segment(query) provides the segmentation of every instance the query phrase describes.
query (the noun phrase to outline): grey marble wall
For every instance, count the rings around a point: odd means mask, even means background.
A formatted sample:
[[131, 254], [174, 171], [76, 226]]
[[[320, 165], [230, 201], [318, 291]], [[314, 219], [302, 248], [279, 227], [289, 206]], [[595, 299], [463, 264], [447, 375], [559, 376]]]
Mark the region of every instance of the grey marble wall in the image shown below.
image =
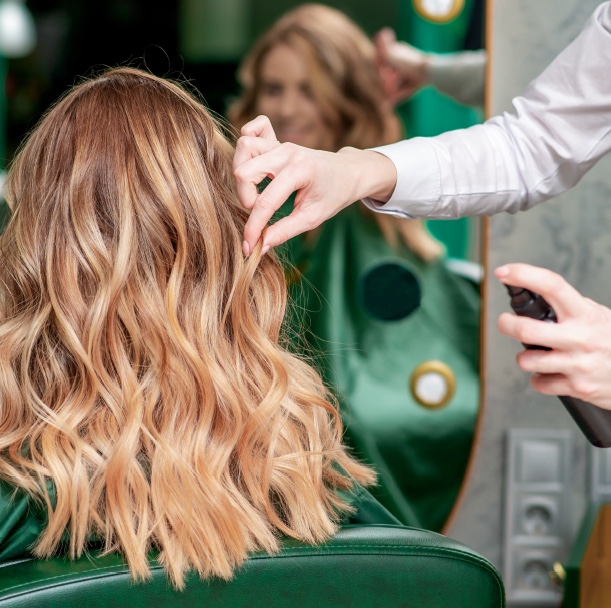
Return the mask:
[[[528, 212], [515, 215], [504, 214], [491, 219], [491, 237], [487, 253], [485, 295], [487, 302], [485, 325], [484, 356], [486, 365], [483, 429], [474, 462], [473, 473], [458, 513], [448, 533], [478, 550], [500, 567], [502, 563], [503, 496], [505, 480], [504, 450], [507, 428], [566, 428], [574, 431], [575, 447], [572, 488], [572, 529], [578, 525], [586, 500], [587, 444], [558, 400], [535, 393], [529, 386], [528, 375], [518, 369], [514, 360], [520, 346], [500, 335], [496, 329], [496, 320], [500, 313], [508, 310], [508, 298], [504, 289], [492, 275], [492, 269], [506, 262], [521, 261], [543, 266], [558, 272], [583, 293], [611, 307], [611, 157], [606, 157], [571, 191]], [[600, 0], [489, 0], [491, 15], [488, 32], [490, 62], [489, 105], [491, 115], [511, 109], [511, 99], [523, 89], [582, 28]]]

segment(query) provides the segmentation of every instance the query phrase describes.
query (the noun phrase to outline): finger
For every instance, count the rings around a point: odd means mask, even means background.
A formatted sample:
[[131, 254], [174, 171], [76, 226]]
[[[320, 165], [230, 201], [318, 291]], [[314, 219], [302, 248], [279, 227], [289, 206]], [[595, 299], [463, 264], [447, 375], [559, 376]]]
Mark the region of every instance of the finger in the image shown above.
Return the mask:
[[260, 137], [250, 136], [241, 136], [238, 140], [233, 159], [233, 166], [234, 170], [250, 160], [256, 157], [271, 151], [280, 145], [277, 141], [268, 140]]
[[378, 31], [374, 37], [374, 42], [378, 51], [383, 55], [386, 53], [388, 46], [395, 42], [396, 42], [396, 35], [393, 29], [389, 27], [385, 27]]
[[572, 390], [568, 378], [561, 374], [535, 374], [531, 377], [530, 382], [531, 386], [540, 393], [550, 395], [568, 395], [572, 396]]
[[416, 92], [416, 87], [411, 83], [399, 83], [396, 90], [394, 94], [395, 100], [395, 104], [406, 100], [412, 96]]
[[396, 36], [394, 32], [391, 28], [383, 28], [374, 37], [375, 57], [375, 61], [379, 70], [383, 66], [389, 66], [389, 59], [390, 47], [396, 40]]
[[[281, 172], [257, 197], [244, 229], [244, 239], [250, 252], [251, 252], [274, 213], [278, 210], [291, 195], [295, 191], [296, 187], [288, 172]], [[266, 240], [265, 245], [274, 246], [285, 241], [274, 238], [274, 234], [272, 231], [272, 243], [268, 242], [269, 232], [273, 227], [271, 226], [266, 234]]]
[[509, 313], [504, 313], [498, 319], [497, 326], [500, 332], [509, 337], [519, 341], [523, 344], [542, 346], [554, 349], [562, 350], [567, 349], [572, 345], [572, 341], [566, 337], [562, 327], [554, 323], [522, 317]]
[[558, 351], [526, 350], [519, 353], [516, 358], [518, 364], [521, 369], [528, 372], [543, 374], [559, 374], [566, 375], [575, 369], [574, 357], [568, 357], [564, 351]]
[[384, 95], [388, 100], [392, 100], [396, 93], [398, 81], [398, 76], [396, 71], [390, 67], [380, 66], [378, 71]]
[[[278, 170], [280, 166], [279, 160], [269, 154], [281, 144], [257, 137], [243, 136], [238, 141], [233, 162], [233, 171], [236, 182], [237, 191], [240, 202], [245, 209], [252, 209], [259, 194], [257, 186], [263, 179], [272, 175], [274, 169]], [[257, 163], [253, 161], [259, 159]]]
[[537, 267], [526, 264], [516, 264], [506, 265], [496, 269], [495, 274], [503, 283], [529, 289], [543, 296], [553, 308], [559, 320], [568, 317], [580, 316], [589, 310], [588, 301], [575, 289], [559, 275], [547, 269]]
[[313, 229], [317, 227], [324, 222], [327, 217], [316, 213], [312, 207], [308, 207], [306, 211], [297, 208], [289, 215], [281, 219], [277, 222], [269, 226], [265, 234], [264, 243], [265, 246], [273, 247], [277, 246], [298, 235]]
[[263, 115], [259, 115], [254, 119], [244, 125], [241, 130], [241, 135], [259, 137], [273, 141], [277, 141], [277, 139], [273, 128], [271, 122], [267, 116]]
[[385, 40], [389, 40], [392, 41], [396, 40], [396, 33], [392, 27], [387, 26], [382, 28], [375, 34], [374, 38], [376, 39], [381, 38]]

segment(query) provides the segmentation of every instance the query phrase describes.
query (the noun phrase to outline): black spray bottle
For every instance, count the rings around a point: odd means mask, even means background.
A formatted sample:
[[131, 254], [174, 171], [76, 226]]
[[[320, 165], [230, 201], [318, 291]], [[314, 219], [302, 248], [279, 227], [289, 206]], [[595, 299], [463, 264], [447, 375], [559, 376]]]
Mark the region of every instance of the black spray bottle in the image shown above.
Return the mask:
[[[558, 396], [561, 401], [588, 440], [596, 447], [611, 447], [611, 411], [600, 408], [592, 404], [570, 396]], [[505, 285], [511, 298], [510, 304], [516, 315], [549, 322], [557, 322], [556, 314], [547, 301], [540, 295], [524, 288]], [[526, 348], [533, 349], [550, 350], [546, 347], [536, 345], [524, 344]]]

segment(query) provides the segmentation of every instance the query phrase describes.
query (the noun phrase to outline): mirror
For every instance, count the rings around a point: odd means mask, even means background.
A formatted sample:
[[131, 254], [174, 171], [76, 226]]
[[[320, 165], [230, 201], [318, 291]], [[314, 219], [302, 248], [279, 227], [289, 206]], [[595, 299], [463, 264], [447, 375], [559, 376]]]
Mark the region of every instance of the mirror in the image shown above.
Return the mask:
[[[293, 262], [286, 271], [295, 304], [290, 312], [288, 332], [296, 349], [314, 360], [339, 399], [346, 430], [346, 438], [355, 451], [378, 470], [380, 485], [373, 493], [404, 523], [433, 530], [446, 529], [467, 473], [479, 410], [480, 220], [430, 221], [425, 225], [375, 214], [355, 204], [316, 232], [290, 244], [284, 254]], [[38, 28], [39, 43], [33, 54], [9, 65], [9, 79], [7, 161], [40, 114], [77, 76], [89, 73], [93, 66], [121, 64], [136, 57], [158, 75], [185, 75], [200, 92], [213, 111], [224, 116], [241, 93], [234, 76], [242, 55], [282, 14], [300, 4], [294, 0], [187, 0], [153, 9], [145, 0], [132, 0], [129, 10], [117, 10], [103, 3], [94, 11], [83, 5], [77, 12], [66, 6], [32, 9]], [[346, 12], [350, 31], [366, 38], [386, 26], [393, 26], [399, 38], [430, 54], [482, 48], [483, 0], [381, 0], [373, 12], [368, 1], [327, 3]], [[392, 117], [369, 129], [369, 139], [345, 140], [323, 120], [322, 138], [333, 135], [331, 142], [310, 144], [331, 149], [347, 144], [368, 147], [419, 135], [431, 135], [481, 122], [482, 108], [464, 106], [428, 86], [389, 113]], [[370, 123], [381, 104], [378, 86], [364, 87], [363, 99], [373, 103], [365, 112], [362, 124]], [[288, 124], [286, 139], [312, 128], [312, 121]], [[346, 71], [354, 83], [365, 78], [360, 63]], [[331, 48], [336, 38], [322, 34], [316, 49]], [[342, 100], [342, 111], [354, 112], [355, 96]], [[322, 75], [329, 92], [342, 79]], [[315, 107], [309, 116], [315, 123], [324, 113]], [[310, 51], [307, 68], [317, 55]], [[337, 37], [345, 35], [340, 22]], [[440, 258], [440, 242], [447, 253]], [[274, 97], [273, 81], [267, 90]]]
[[[340, 402], [347, 444], [378, 471], [379, 485], [370, 491], [404, 524], [440, 531], [448, 525], [468, 468], [479, 411], [479, 319], [480, 311], [479, 220], [431, 221], [426, 225], [373, 213], [358, 204], [344, 210], [314, 232], [292, 240], [283, 250], [294, 303], [287, 328], [294, 348], [314, 362]], [[384, 26], [393, 26], [398, 37], [431, 54], [482, 47], [483, 2], [402, 2], [397, 12], [378, 24], [369, 4], [351, 3], [349, 16], [328, 7], [303, 8], [296, 2], [276, 2], [273, 17], [267, 2], [267, 23], [256, 17], [260, 43], [246, 57], [240, 70], [243, 88], [226, 113], [236, 128], [260, 114], [269, 116], [279, 140], [334, 151], [345, 145], [366, 148], [420, 135], [432, 135], [482, 122], [483, 91], [478, 107], [468, 107], [449, 98], [434, 87], [426, 87], [395, 109], [384, 105], [378, 80], [367, 81], [374, 46], [367, 38]], [[441, 242], [446, 252], [443, 256], [431, 234]], [[254, 1], [252, 15], [258, 15], [259, 4]], [[346, 73], [352, 84], [342, 88]], [[380, 3], [381, 14], [392, 4]], [[291, 200], [279, 215], [290, 212]], [[357, 46], [351, 57], [344, 49]]]

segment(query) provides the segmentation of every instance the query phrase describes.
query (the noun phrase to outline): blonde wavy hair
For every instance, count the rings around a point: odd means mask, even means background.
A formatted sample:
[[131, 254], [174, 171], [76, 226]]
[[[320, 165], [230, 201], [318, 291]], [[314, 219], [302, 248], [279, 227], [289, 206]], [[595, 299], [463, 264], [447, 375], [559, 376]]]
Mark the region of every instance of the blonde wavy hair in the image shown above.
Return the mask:
[[233, 149], [208, 111], [182, 86], [133, 68], [115, 68], [76, 86], [47, 113], [20, 150], [9, 171], [5, 195], [14, 214], [0, 240], [0, 476], [46, 504], [49, 519], [33, 550], [38, 557], [54, 554], [66, 540], [71, 558], [82, 554], [92, 536], [103, 538], [105, 550], [122, 552], [135, 579], [149, 578], [148, 549], [159, 549], [158, 559], [177, 588], [183, 587], [187, 570], [194, 569], [203, 577], [229, 578], [252, 550], [278, 551], [280, 534], [314, 543], [328, 539], [350, 507], [337, 491], [373, 481], [373, 473], [350, 457], [341, 443], [342, 427], [339, 414], [317, 372], [279, 345], [286, 294], [284, 274], [274, 255], [260, 256], [260, 248], [245, 261], [240, 249], [246, 214], [238, 204], [231, 168]]
[[[287, 45], [302, 57], [308, 66], [311, 91], [331, 132], [335, 134], [335, 144], [331, 152], [346, 146], [369, 148], [396, 142], [403, 138], [403, 127], [391, 103], [385, 96], [384, 89], [376, 63], [374, 44], [359, 26], [339, 10], [320, 4], [302, 4], [283, 15], [258, 39], [243, 60], [238, 70], [238, 80], [242, 89], [241, 95], [228, 108], [227, 115], [231, 123], [238, 129], [259, 114], [258, 102], [262, 84], [262, 66], [269, 52], [279, 45]], [[401, 219], [385, 214], [373, 213], [361, 205], [362, 211], [371, 219], [376, 221], [382, 233], [391, 246], [397, 248], [400, 237], [418, 256], [431, 262], [444, 254], [444, 247], [426, 231], [423, 221]]]

